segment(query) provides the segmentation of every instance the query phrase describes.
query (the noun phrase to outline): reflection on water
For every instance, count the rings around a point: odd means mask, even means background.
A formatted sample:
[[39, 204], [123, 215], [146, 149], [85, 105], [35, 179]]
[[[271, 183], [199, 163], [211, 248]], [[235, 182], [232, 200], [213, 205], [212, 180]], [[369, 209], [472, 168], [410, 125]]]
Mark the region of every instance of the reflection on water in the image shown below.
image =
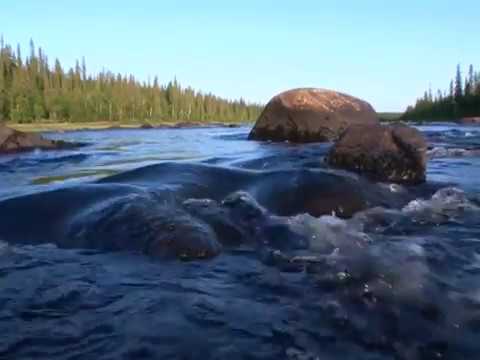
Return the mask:
[[58, 180], [65, 179], [74, 179], [78, 181], [89, 181], [119, 172], [164, 161], [209, 161], [219, 156], [226, 160], [261, 156], [262, 146], [255, 143], [246, 141], [247, 128], [234, 129], [220, 128], [211, 129], [170, 129], [83, 131], [61, 133], [46, 133], [47, 137], [75, 141], [81, 141], [90, 144], [80, 149], [68, 151], [53, 151], [45, 152], [39, 151], [17, 155], [11, 155], [0, 157], [0, 169], [2, 176], [0, 180], [0, 199], [63, 186]]
[[114, 170], [104, 169], [97, 169], [93, 170], [80, 170], [74, 173], [54, 176], [47, 176], [35, 178], [31, 182], [32, 185], [46, 185], [50, 184], [66, 182], [70, 180], [76, 180], [80, 179], [93, 181], [97, 178], [116, 174], [118, 172]]

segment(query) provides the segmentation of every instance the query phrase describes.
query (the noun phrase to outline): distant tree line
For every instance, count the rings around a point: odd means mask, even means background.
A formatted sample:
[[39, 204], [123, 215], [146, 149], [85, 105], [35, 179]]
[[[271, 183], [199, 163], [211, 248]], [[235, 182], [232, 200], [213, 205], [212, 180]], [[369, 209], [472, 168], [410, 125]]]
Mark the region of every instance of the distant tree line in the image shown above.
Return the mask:
[[433, 96], [431, 89], [425, 92], [423, 98], [417, 100], [415, 106], [408, 107], [402, 118], [406, 120], [453, 120], [467, 117], [480, 116], [480, 72], [475, 71], [473, 65], [470, 65], [467, 76], [463, 78], [461, 66], [458, 64], [455, 79], [450, 82], [450, 86], [448, 92], [443, 92], [440, 90]]
[[75, 67], [65, 70], [57, 58], [51, 67], [47, 57], [41, 48], [36, 49], [32, 40], [30, 44], [30, 53], [24, 59], [19, 45], [15, 51], [0, 38], [0, 121], [8, 121], [24, 123], [46, 120], [75, 122], [94, 121], [152, 121], [232, 122], [256, 120], [262, 108], [257, 104], [246, 103], [243, 99], [233, 101], [196, 91], [188, 87], [184, 88], [175, 80], [161, 86], [156, 76], [153, 81], [141, 82], [131, 75], [125, 76], [104, 71], [96, 75], [88, 74], [84, 58], [81, 62], [77, 61]]

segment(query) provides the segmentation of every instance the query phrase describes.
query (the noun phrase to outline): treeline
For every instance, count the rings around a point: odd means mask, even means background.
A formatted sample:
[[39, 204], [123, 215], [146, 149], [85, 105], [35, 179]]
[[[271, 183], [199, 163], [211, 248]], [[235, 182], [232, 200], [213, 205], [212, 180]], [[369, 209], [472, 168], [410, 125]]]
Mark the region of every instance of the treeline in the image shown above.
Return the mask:
[[412, 107], [408, 107], [402, 118], [406, 120], [454, 120], [466, 117], [480, 116], [480, 72], [476, 72], [471, 64], [469, 68], [467, 76], [463, 78], [461, 66], [458, 64], [455, 78], [450, 82], [450, 86], [448, 91], [443, 92], [439, 89], [434, 96], [431, 90], [425, 92], [423, 98], [417, 100], [416, 104]]
[[0, 121], [27, 123], [44, 120], [80, 122], [89, 121], [141, 121], [158, 122], [162, 121], [223, 122], [234, 122], [256, 120], [261, 110], [260, 105], [247, 103], [242, 99], [235, 101], [226, 100], [210, 94], [204, 94], [188, 87], [184, 88], [175, 80], [165, 85], [160, 85], [157, 77], [147, 82], [139, 82], [133, 75], [125, 76], [105, 71], [95, 75], [88, 74], [84, 59], [77, 61], [74, 68], [64, 69], [57, 58], [51, 66], [47, 57], [41, 48], [36, 49], [32, 40], [30, 44], [30, 53], [24, 59], [19, 45], [15, 51], [10, 45], [5, 43], [2, 36], [0, 40]]

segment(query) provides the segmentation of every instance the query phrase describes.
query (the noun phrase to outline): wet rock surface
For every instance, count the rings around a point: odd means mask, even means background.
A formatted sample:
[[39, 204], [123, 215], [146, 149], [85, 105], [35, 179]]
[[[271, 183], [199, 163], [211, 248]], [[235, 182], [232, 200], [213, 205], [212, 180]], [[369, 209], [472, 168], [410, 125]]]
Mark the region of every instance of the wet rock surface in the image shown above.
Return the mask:
[[[286, 217], [306, 213], [314, 216], [331, 215], [347, 218], [357, 212], [373, 206], [393, 206], [405, 205], [416, 197], [415, 192], [394, 193], [387, 187], [380, 186], [361, 179], [315, 171], [300, 170], [258, 172], [192, 164], [167, 163], [143, 168], [105, 178], [98, 183], [24, 196], [0, 202], [0, 238], [23, 244], [36, 244], [51, 242], [62, 248], [81, 248], [108, 251], [133, 251], [161, 258], [179, 258], [183, 259], [208, 258], [218, 255], [224, 245], [228, 247], [243, 245], [255, 248], [270, 247], [285, 249], [308, 248], [309, 240]], [[219, 183], [218, 178], [226, 181]]]
[[297, 89], [284, 92], [272, 98], [266, 106], [249, 135], [249, 139], [254, 140], [289, 141], [299, 143], [331, 141], [337, 139], [346, 128], [354, 124], [378, 124], [378, 118], [372, 106], [366, 102], [357, 98], [330, 90], [309, 88], [305, 89]]
[[391, 126], [377, 125], [357, 125], [349, 127], [332, 148], [326, 161], [331, 165], [365, 174], [377, 180], [412, 184], [424, 182], [426, 174], [427, 150], [427, 144], [425, 139], [419, 131], [406, 125], [395, 125]]

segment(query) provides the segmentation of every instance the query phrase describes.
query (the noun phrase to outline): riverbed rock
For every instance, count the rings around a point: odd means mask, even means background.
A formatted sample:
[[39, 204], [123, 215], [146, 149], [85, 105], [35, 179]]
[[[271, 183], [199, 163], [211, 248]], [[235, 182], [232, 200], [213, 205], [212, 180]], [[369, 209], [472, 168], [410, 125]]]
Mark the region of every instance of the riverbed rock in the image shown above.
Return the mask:
[[404, 183], [420, 183], [425, 181], [427, 144], [422, 134], [414, 128], [400, 124], [391, 126], [375, 125], [355, 125], [348, 128], [332, 148], [327, 157], [328, 163], [334, 166], [366, 174], [377, 180]]
[[[294, 251], [307, 248], [311, 234], [305, 234], [296, 218], [304, 213], [315, 218], [325, 215], [348, 219], [360, 211], [373, 207], [402, 208], [410, 202], [438, 190], [438, 185], [407, 187], [374, 183], [360, 176], [323, 169], [248, 170], [194, 163], [174, 162], [151, 165], [108, 177], [91, 184], [82, 184], [49, 191], [26, 195], [0, 201], [0, 239], [12, 244], [35, 245], [46, 243], [56, 244], [60, 248], [135, 252], [162, 259], [179, 258], [185, 260], [213, 258], [225, 248], [240, 247], [256, 248], [262, 253], [267, 248]], [[318, 154], [312, 154], [312, 161], [318, 161]]]
[[296, 89], [284, 92], [272, 98], [266, 106], [249, 135], [249, 139], [254, 140], [289, 141], [298, 143], [331, 141], [337, 139], [344, 130], [353, 124], [378, 124], [378, 118], [376, 112], [370, 104], [352, 96], [329, 90], [310, 88]]
[[158, 258], [176, 258], [186, 260], [210, 258], [219, 254], [222, 248], [215, 233], [208, 224], [190, 215], [170, 201], [159, 201], [151, 192], [127, 194], [104, 202], [99, 202], [94, 206], [83, 210], [67, 221], [66, 232], [56, 243], [60, 248], [89, 248], [107, 251], [134, 251]]
[[37, 149], [41, 149], [48, 150], [70, 148], [78, 146], [79, 144], [68, 143], [63, 141], [47, 139], [38, 134], [22, 132], [8, 127], [3, 124], [0, 124], [0, 154], [22, 152]]

